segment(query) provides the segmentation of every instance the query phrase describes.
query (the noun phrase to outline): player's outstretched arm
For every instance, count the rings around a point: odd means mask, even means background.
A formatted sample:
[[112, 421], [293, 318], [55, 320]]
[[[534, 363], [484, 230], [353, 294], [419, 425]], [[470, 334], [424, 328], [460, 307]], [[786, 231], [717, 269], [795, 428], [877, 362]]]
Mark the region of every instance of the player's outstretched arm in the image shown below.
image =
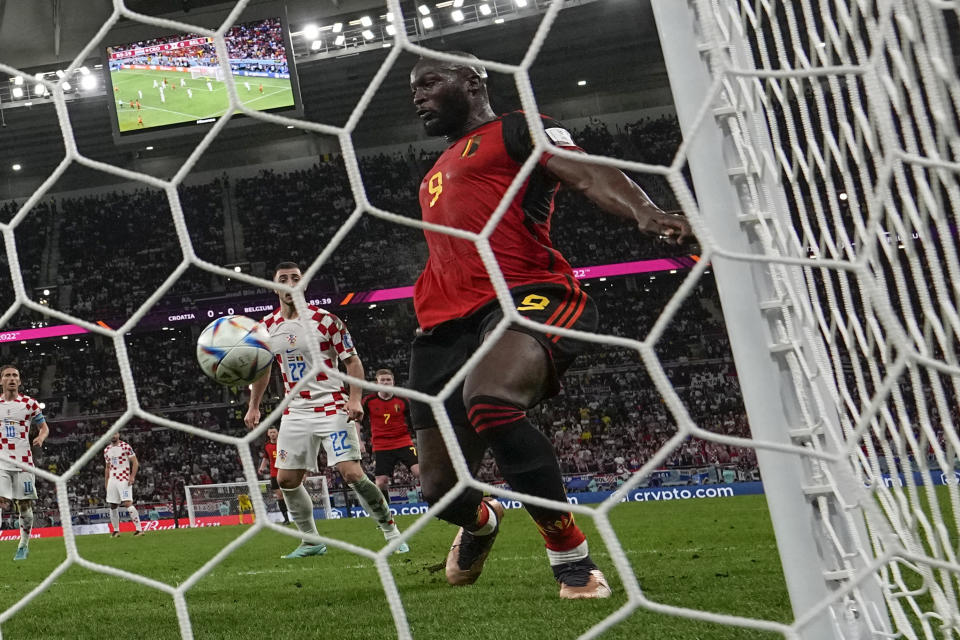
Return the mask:
[[553, 156], [547, 161], [546, 168], [551, 174], [568, 188], [582, 193], [602, 209], [617, 216], [637, 221], [640, 230], [652, 234], [662, 236], [673, 243], [681, 244], [693, 238], [689, 223], [681, 216], [663, 212], [640, 187], [621, 171], [613, 167], [576, 161], [558, 156]]
[[248, 409], [244, 418], [244, 423], [248, 429], [253, 429], [259, 424], [261, 415], [259, 407], [266, 389], [269, 384], [272, 367], [272, 363], [267, 368], [266, 372], [258, 379], [252, 383], [250, 390], [250, 396], [248, 404]]

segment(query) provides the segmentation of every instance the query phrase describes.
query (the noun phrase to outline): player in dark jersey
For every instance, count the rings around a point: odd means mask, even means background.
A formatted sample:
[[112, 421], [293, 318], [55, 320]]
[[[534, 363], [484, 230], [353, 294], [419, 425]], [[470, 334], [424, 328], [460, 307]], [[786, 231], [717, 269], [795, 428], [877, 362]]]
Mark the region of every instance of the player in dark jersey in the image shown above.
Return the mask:
[[278, 473], [276, 466], [278, 430], [272, 427], [267, 432], [268, 439], [264, 446], [261, 461], [258, 472], [262, 474], [268, 469], [270, 474], [270, 487], [274, 494], [285, 525], [290, 522], [285, 501], [277, 479]]
[[[597, 307], [580, 288], [567, 261], [552, 246], [549, 235], [554, 196], [560, 185], [582, 193], [607, 212], [636, 221], [640, 230], [680, 244], [692, 235], [684, 218], [662, 212], [633, 181], [617, 169], [578, 161], [544, 152], [488, 239], [519, 314], [549, 326], [592, 331], [597, 328]], [[422, 58], [411, 71], [410, 82], [416, 112], [429, 136], [443, 136], [451, 143], [421, 183], [420, 200], [423, 220], [476, 233], [481, 232], [534, 147], [524, 113], [517, 112], [498, 117], [489, 105], [485, 69], [478, 63], [460, 64]], [[566, 504], [563, 480], [552, 444], [526, 417], [526, 411], [559, 392], [559, 378], [580, 350], [575, 341], [513, 324], [469, 373], [459, 389], [444, 403], [469, 466], [474, 470], [489, 447], [505, 480], [514, 490]], [[472, 241], [426, 230], [429, 259], [415, 287], [414, 302], [420, 328], [412, 346], [409, 386], [419, 391], [436, 395], [504, 317], [486, 269]], [[561, 598], [602, 598], [611, 595], [605, 578], [589, 556], [586, 539], [570, 512], [525, 504], [543, 537]], [[460, 527], [446, 562], [447, 581], [455, 586], [477, 581], [504, 514], [501, 503], [472, 488], [464, 491], [437, 515]], [[429, 405], [412, 402], [412, 417], [417, 436], [423, 496], [432, 505], [456, 483], [456, 475]], [[561, 124], [540, 115], [548, 139], [556, 146], [582, 153]]]
[[[389, 505], [389, 482], [397, 464], [402, 463], [409, 469], [415, 478], [419, 478], [419, 467], [416, 451], [409, 430], [409, 404], [407, 400], [391, 393], [377, 392], [364, 397], [362, 401], [365, 416], [364, 421], [369, 425], [375, 464], [375, 475], [376, 483], [383, 493]], [[374, 376], [377, 384], [393, 386], [394, 376], [390, 369], [379, 369]]]

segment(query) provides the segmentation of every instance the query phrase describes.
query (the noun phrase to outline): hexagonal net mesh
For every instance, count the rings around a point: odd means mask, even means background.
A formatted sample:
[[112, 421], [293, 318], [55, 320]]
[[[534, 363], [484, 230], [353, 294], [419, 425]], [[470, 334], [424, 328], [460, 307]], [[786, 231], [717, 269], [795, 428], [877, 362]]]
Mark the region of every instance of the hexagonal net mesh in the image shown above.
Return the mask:
[[[958, 165], [956, 52], [957, 6], [947, 1], [800, 0], [786, 3], [738, 0], [664, 0], [653, 4], [685, 6], [711, 89], [684, 127], [687, 140], [671, 168], [602, 158], [593, 161], [667, 177], [698, 235], [703, 258], [668, 304], [649, 336], [643, 341], [551, 328], [552, 333], [637, 350], [677, 422], [677, 434], [616, 493], [599, 506], [565, 505], [489, 486], [471, 477], [461, 453], [451, 452], [459, 481], [438, 508], [468, 485], [543, 506], [563, 507], [594, 520], [629, 597], [626, 604], [583, 635], [595, 638], [637, 608], [808, 639], [815, 620], [827, 618], [836, 637], [958, 637], [957, 531], [960, 506], [954, 472], [960, 447], [955, 425], [958, 395], [956, 287], [960, 274], [954, 239]], [[49, 82], [67, 151], [62, 163], [7, 224], [1, 224], [16, 300], [0, 317], [1, 327], [23, 306], [113, 339], [129, 408], [110, 430], [63, 474], [34, 473], [55, 484], [68, 556], [40, 585], [0, 615], [3, 624], [74, 565], [135, 581], [169, 594], [174, 600], [182, 638], [194, 637], [185, 594], [227, 556], [264, 528], [295, 535], [268, 522], [249, 445], [271, 425], [272, 418], [243, 438], [224, 436], [151, 414], [140, 406], [124, 337], [190, 266], [276, 290], [276, 284], [204, 261], [194, 252], [176, 188], [234, 114], [338, 137], [357, 207], [292, 290], [298, 307], [305, 310], [304, 287], [364, 214], [420, 229], [428, 226], [376, 207], [367, 199], [351, 135], [371, 99], [402, 51], [454, 60], [417, 44], [398, 31], [393, 47], [344, 127], [313, 123], [254, 111], [241, 104], [229, 68], [223, 68], [231, 106], [169, 181], [88, 159], [77, 151], [61, 87]], [[611, 509], [689, 436], [785, 455], [800, 462], [807, 475], [808, 521], [816, 525], [825, 593], [788, 625], [665, 605], [646, 599], [608, 517]], [[177, 587], [84, 559], [77, 551], [65, 484], [133, 417], [237, 447], [258, 516], [255, 523]], [[36, 303], [27, 295], [14, 240], [14, 230], [73, 162], [164, 190], [183, 254], [179, 266], [121, 327], [111, 330]], [[653, 347], [710, 262], [721, 262], [749, 263], [768, 280], [774, 295], [759, 305], [770, 320], [770, 339], [794, 395], [797, 422], [781, 427], [785, 438], [758, 436], [748, 440], [706, 432], [694, 424], [658, 362]], [[482, 234], [430, 227], [475, 243], [506, 314], [496, 333], [512, 322], [545, 329], [518, 315], [487, 239], [543, 151], [583, 159], [550, 145], [543, 130], [528, 72], [564, 2], [552, 2], [523, 60], [517, 65], [485, 60], [488, 69], [514, 76], [536, 145]], [[723, 133], [725, 161], [751, 251], [726, 245], [684, 181], [684, 164], [696, 161], [692, 141], [712, 125]], [[218, 30], [137, 14], [115, 0], [113, 13], [66, 71], [77, 69], [120, 18], [214, 38], [222, 65], [228, 64], [224, 36], [249, 3], [240, 0]], [[395, 548], [428, 524], [424, 517], [379, 552], [321, 536], [325, 543], [368, 558], [376, 564], [400, 639], [413, 637], [387, 559]], [[396, 393], [431, 404], [448, 443], [456, 440], [442, 403], [490, 346], [481, 348], [436, 398], [401, 388]], [[401, 24], [400, 0], [388, 0], [387, 8]], [[947, 489], [936, 489], [932, 480], [942, 474]], [[0, 70], [15, 76], [22, 72], [0, 63]]]
[[[788, 407], [791, 420], [768, 432], [758, 425], [745, 387], [744, 394], [755, 442], [779, 430], [783, 444], [801, 447], [802, 492], [808, 508], [796, 521], [815, 535], [821, 563], [814, 569], [824, 595], [804, 610], [791, 592], [800, 636], [954, 638], [960, 633], [958, 539], [960, 508], [957, 419], [959, 391], [957, 293], [958, 129], [958, 4], [931, 0], [766, 2], [707, 0], [671, 4], [678, 25], [701, 56], [703, 94], [683, 123], [687, 160], [695, 170], [698, 159], [723, 163], [737, 217], [726, 227], [706, 210], [717, 187], [694, 177], [706, 225], [697, 235], [716, 264], [721, 297], [727, 305], [720, 263], [729, 260], [749, 267], [766, 335], [770, 355], [784, 379], [759, 382]], [[796, 580], [782, 537], [777, 532], [788, 585]], [[726, 247], [719, 232], [734, 226], [744, 242]], [[830, 620], [832, 628], [814, 635], [808, 630], [817, 618]], [[703, 154], [706, 137], [723, 146], [715, 155]], [[662, 41], [668, 32], [663, 10], [658, 17]], [[689, 193], [682, 198], [689, 215], [696, 204]], [[738, 356], [738, 369], [745, 386], [749, 373]], [[671, 74], [672, 83], [690, 82], [696, 71], [683, 78]], [[779, 499], [767, 488], [768, 501]]]

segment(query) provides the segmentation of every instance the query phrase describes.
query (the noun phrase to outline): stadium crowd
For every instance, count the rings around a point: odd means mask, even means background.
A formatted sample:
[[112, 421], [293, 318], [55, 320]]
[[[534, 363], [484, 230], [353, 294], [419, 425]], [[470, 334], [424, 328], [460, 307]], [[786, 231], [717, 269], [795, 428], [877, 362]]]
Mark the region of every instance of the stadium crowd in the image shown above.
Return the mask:
[[[50, 226], [25, 225], [22, 260], [28, 285], [55, 284], [69, 311], [87, 319], [126, 318], [175, 270], [182, 256], [163, 193], [147, 190], [60, 200]], [[308, 264], [348, 219], [355, 206], [342, 160], [333, 159], [304, 170], [282, 173], [266, 170], [253, 178], [221, 178], [204, 185], [180, 188], [180, 198], [191, 240], [200, 258], [224, 265], [228, 254], [270, 265], [288, 258]], [[634, 350], [592, 345], [568, 375], [563, 394], [533, 411], [533, 418], [556, 444], [564, 473], [574, 476], [597, 474], [625, 477], [649, 459], [676, 431], [675, 422]], [[12, 354], [22, 368], [28, 392], [47, 400], [52, 433], [37, 462], [53, 471], [62, 471], [79, 458], [127, 407], [114, 345], [100, 336], [83, 336], [66, 340], [28, 344]], [[685, 301], [656, 345], [657, 355], [695, 422], [707, 431], [747, 437], [747, 425], [711, 275], [704, 277], [694, 294]], [[131, 333], [126, 340], [139, 401], [145, 409], [199, 427], [241, 436], [245, 391], [222, 389], [204, 377], [193, 360], [197, 326]], [[138, 502], [169, 502], [171, 477], [193, 485], [243, 479], [235, 449], [136, 419], [126, 424], [121, 435], [135, 448], [143, 466], [137, 487]], [[420, 230], [363, 215], [317, 276], [342, 291], [411, 284], [427, 255]], [[630, 224], [611, 219], [582, 198], [561, 191], [553, 227], [555, 245], [577, 266], [675, 255], [684, 251], [641, 238]], [[601, 310], [601, 332], [642, 340], [686, 273], [658, 273], [585, 283]], [[409, 302], [374, 307], [350, 306], [337, 311], [348, 324], [369, 372], [384, 366], [397, 372], [400, 385], [406, 378], [409, 344], [417, 324]], [[424, 163], [432, 162], [430, 153], [409, 152], [363, 158], [360, 165], [368, 198], [376, 207], [415, 219], [419, 214], [417, 194]], [[614, 134], [598, 120], [575, 134], [587, 151], [667, 165], [679, 136], [675, 121], [660, 119], [640, 122]], [[749, 473], [755, 466], [754, 451], [690, 439], [667, 457], [667, 467], [727, 465]], [[182, 308], [198, 296], [240, 291], [242, 286], [190, 268], [156, 306]], [[76, 508], [99, 505], [102, 498], [102, 462], [97, 454], [69, 484]], [[229, 248], [224, 232], [226, 215], [236, 216], [242, 241]], [[636, 176], [649, 191], [667, 193], [659, 176]], [[491, 458], [478, 475], [494, 483], [500, 478]], [[44, 251], [54, 265], [55, 281], [43, 281]], [[412, 484], [412, 478], [398, 470], [394, 485]], [[150, 217], [149, 242], [144, 242], [144, 216]], [[272, 402], [279, 401], [280, 387], [271, 386]]]

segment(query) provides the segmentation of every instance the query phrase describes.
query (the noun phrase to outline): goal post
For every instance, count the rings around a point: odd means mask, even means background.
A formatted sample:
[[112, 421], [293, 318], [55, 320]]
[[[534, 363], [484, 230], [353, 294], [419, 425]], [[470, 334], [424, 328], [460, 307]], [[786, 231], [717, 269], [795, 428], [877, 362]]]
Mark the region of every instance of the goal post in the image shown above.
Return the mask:
[[191, 79], [212, 79], [220, 81], [224, 81], [224, 74], [223, 69], [219, 66], [191, 66], [190, 71]]
[[[198, 525], [198, 516], [234, 516], [239, 514], [237, 497], [249, 493], [250, 485], [244, 482], [185, 485], [185, 500], [189, 524], [192, 528]], [[316, 517], [320, 519], [334, 518], [326, 477], [322, 475], [304, 477], [304, 484], [314, 503]], [[267, 507], [268, 514], [279, 512], [268, 481], [257, 481], [258, 489]]]
[[957, 637], [957, 520], [960, 509], [956, 486], [957, 432], [948, 404], [959, 397], [954, 297], [942, 283], [942, 270], [958, 273], [952, 227], [958, 192], [956, 160], [945, 162], [960, 149], [955, 118], [958, 83], [949, 36], [949, 6], [930, 3], [803, 0], [793, 3], [759, 3], [742, 0], [652, 0], [695, 193], [688, 192], [678, 171], [669, 177], [685, 209], [701, 215], [703, 255], [713, 266], [798, 633], [805, 640], [894, 637], [923, 638]]

